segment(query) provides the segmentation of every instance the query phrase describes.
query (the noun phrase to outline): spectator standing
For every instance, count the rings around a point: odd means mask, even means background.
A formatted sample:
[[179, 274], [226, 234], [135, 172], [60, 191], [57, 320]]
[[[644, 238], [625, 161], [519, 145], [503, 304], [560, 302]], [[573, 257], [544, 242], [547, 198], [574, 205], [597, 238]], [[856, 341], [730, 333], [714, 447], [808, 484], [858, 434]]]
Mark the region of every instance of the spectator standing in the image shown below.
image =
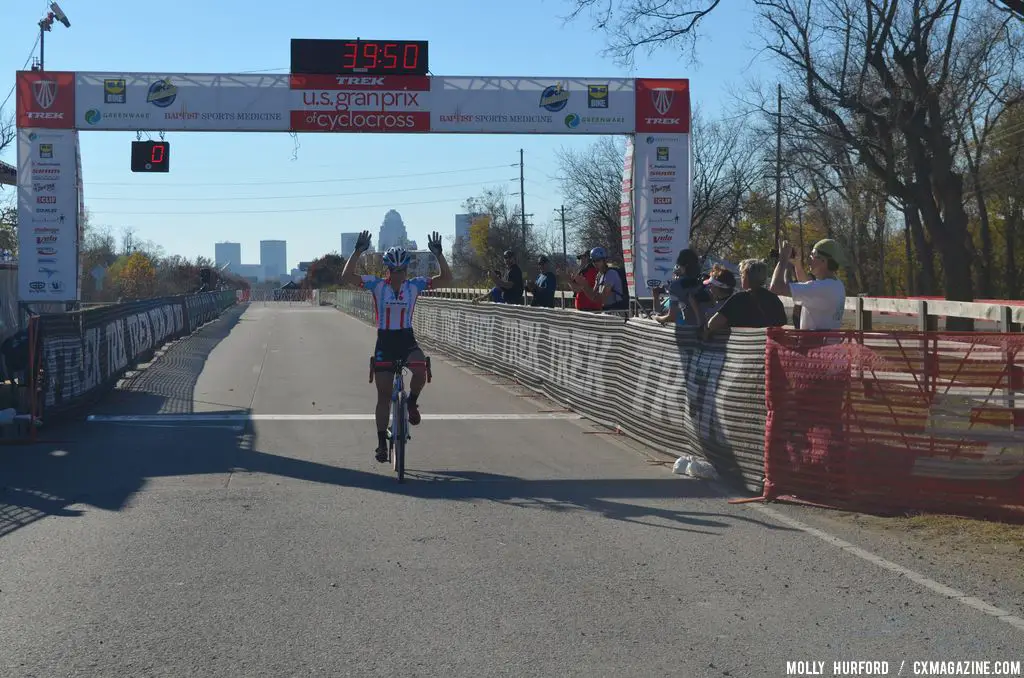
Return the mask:
[[597, 270], [597, 278], [593, 287], [587, 286], [582, 278], [578, 277], [571, 281], [575, 292], [581, 292], [589, 297], [593, 301], [601, 304], [602, 310], [628, 310], [629, 306], [625, 291], [626, 282], [618, 270], [609, 267], [606, 251], [603, 247], [595, 247], [590, 252], [590, 258]]
[[[845, 311], [845, 287], [837, 275], [840, 267], [846, 263], [845, 254], [837, 242], [831, 239], [824, 239], [817, 242], [812, 249], [809, 261], [814, 280], [809, 280], [800, 258], [793, 259], [794, 247], [785, 241], [780, 248], [780, 258], [775, 268], [770, 287], [771, 291], [780, 296], [790, 296], [801, 308], [798, 330], [824, 331], [840, 329]], [[792, 260], [794, 271], [798, 282], [786, 282], [787, 263]]]
[[[583, 284], [590, 288], [595, 288], [598, 273], [597, 269], [591, 260], [589, 251], [585, 251], [576, 257], [580, 267], [576, 275], [583, 279]], [[576, 310], [583, 311], [599, 311], [603, 308], [601, 303], [593, 300], [585, 294], [577, 290], [573, 285], [573, 276], [570, 272], [568, 276], [570, 288], [574, 290], [574, 303]]]
[[785, 308], [778, 296], [764, 287], [769, 270], [767, 263], [759, 259], [746, 259], [739, 263], [741, 291], [729, 297], [721, 307], [707, 322], [707, 335], [733, 327], [758, 328], [784, 326], [787, 320]]
[[[690, 248], [679, 251], [676, 262], [676, 269], [677, 277], [668, 284], [668, 293], [672, 299], [668, 312], [654, 317], [657, 322], [664, 324], [671, 322], [686, 325], [700, 326], [702, 322], [698, 305], [697, 295], [703, 287], [700, 280], [700, 261], [696, 253]], [[682, 323], [677, 322], [679, 317], [683, 319]]]
[[549, 259], [542, 254], [538, 259], [539, 274], [535, 282], [526, 282], [526, 288], [533, 296], [531, 306], [551, 308], [555, 307], [555, 294], [557, 287], [556, 274], [552, 271]]
[[500, 271], [495, 271], [495, 275], [498, 280], [497, 285], [502, 289], [504, 303], [523, 305], [524, 299], [524, 282], [523, 273], [516, 261], [515, 253], [511, 250], [506, 250], [503, 255], [506, 271], [503, 278]]

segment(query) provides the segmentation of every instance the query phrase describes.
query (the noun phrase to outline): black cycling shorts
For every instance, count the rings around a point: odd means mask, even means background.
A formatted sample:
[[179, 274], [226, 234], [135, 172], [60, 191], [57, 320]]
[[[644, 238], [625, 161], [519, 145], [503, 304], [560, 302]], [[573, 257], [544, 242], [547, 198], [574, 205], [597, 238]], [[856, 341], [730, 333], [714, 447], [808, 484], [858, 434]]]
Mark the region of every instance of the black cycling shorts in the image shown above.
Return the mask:
[[[408, 360], [411, 354], [419, 349], [412, 328], [397, 330], [378, 330], [377, 339], [374, 351], [374, 358], [378, 361], [389, 362], [401, 359]], [[377, 371], [390, 371], [387, 367]]]

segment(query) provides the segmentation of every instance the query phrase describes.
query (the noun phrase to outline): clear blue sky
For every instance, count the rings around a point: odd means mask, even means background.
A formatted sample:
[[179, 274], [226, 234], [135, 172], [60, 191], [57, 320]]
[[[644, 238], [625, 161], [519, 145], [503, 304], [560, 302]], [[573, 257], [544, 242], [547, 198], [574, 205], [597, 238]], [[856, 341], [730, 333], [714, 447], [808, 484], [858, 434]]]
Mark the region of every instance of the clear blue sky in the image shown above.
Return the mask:
[[[555, 152], [562, 147], [584, 148], [597, 138], [544, 135], [401, 135], [301, 134], [295, 161], [293, 137], [285, 133], [242, 134], [170, 133], [173, 169], [166, 175], [133, 174], [129, 168], [131, 132], [90, 132], [81, 134], [86, 204], [97, 225], [135, 229], [138, 237], [156, 242], [169, 254], [213, 257], [215, 241], [240, 241], [244, 263], [257, 263], [259, 239], [287, 239], [289, 267], [340, 248], [339, 233], [369, 228], [375, 237], [387, 209], [398, 209], [412, 238], [424, 245], [428, 231], [454, 236], [454, 218], [465, 198], [500, 183], [518, 192], [518, 149], [525, 148], [526, 210], [541, 227], [553, 222], [554, 210], [562, 203]], [[57, 23], [46, 37], [45, 59], [48, 70], [166, 72], [288, 72], [290, 38], [398, 38], [430, 40], [431, 72], [441, 75], [584, 77], [689, 77], [694, 106], [715, 117], [730, 105], [729, 91], [765, 68], [750, 47], [754, 18], [747, 2], [724, 2], [707, 25], [696, 67], [667, 49], [638, 59], [635, 72], [626, 72], [601, 54], [605, 36], [594, 31], [588, 16], [564, 26], [570, 0], [519, 0], [512, 2], [394, 0], [390, 2], [271, 2], [267, 0], [183, 0], [162, 3], [120, 0], [59, 0], [72, 24], [70, 30]], [[42, 0], [4, 0], [0, 13], [0, 103], [13, 87], [14, 73], [25, 65], [49, 2]], [[16, 151], [10, 146], [0, 158], [14, 165]], [[281, 198], [247, 203], [250, 196]], [[13, 96], [4, 113], [13, 112]]]

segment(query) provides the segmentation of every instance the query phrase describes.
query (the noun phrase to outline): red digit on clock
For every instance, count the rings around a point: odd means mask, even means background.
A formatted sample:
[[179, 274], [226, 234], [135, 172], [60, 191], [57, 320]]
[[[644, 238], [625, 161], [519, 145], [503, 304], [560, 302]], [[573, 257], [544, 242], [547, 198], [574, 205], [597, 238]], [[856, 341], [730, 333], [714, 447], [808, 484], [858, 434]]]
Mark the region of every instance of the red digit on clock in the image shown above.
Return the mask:
[[375, 43], [367, 43], [363, 45], [363, 54], [364, 60], [363, 67], [370, 69], [375, 69], [377, 65], [378, 55], [378, 45]]
[[405, 47], [403, 55], [403, 67], [406, 69], [411, 70], [415, 69], [418, 63], [419, 51], [419, 46], [416, 44], [410, 44]]
[[346, 69], [351, 69], [356, 67], [358, 47], [356, 42], [344, 42], [342, 52], [343, 60], [342, 67]]
[[152, 147], [151, 154], [151, 163], [158, 164], [163, 162], [165, 154], [165, 149], [164, 145], [160, 144], [156, 144]]
[[398, 45], [394, 43], [387, 43], [384, 47], [384, 56], [382, 60], [384, 67], [390, 70], [397, 70], [398, 59], [397, 54]]

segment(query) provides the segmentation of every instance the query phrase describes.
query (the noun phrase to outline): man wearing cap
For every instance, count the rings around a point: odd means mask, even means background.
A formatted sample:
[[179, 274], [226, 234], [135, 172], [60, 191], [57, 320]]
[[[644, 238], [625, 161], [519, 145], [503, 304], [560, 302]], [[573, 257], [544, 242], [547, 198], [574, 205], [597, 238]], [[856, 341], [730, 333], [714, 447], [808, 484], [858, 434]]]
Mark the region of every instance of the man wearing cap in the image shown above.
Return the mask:
[[555, 304], [556, 280], [555, 272], [551, 271], [549, 258], [541, 254], [538, 259], [539, 274], [535, 282], [531, 281], [526, 283], [526, 288], [532, 295], [532, 299], [531, 306], [553, 308]]
[[[780, 249], [778, 262], [775, 268], [769, 290], [780, 296], [790, 296], [801, 307], [799, 329], [815, 331], [835, 330], [841, 328], [845, 307], [845, 286], [837, 276], [840, 266], [846, 264], [845, 254], [837, 242], [831, 239], [824, 239], [817, 242], [812, 249], [809, 261], [814, 280], [808, 280], [801, 261], [793, 258], [794, 248], [790, 243], [784, 241]], [[788, 283], [785, 279], [786, 268], [791, 259], [798, 282]]]
[[505, 303], [522, 305], [524, 300], [524, 280], [522, 270], [516, 262], [515, 253], [510, 249], [503, 253], [504, 262], [507, 270], [503, 279], [500, 271], [495, 271], [495, 277], [498, 279], [497, 286], [501, 288], [503, 292], [503, 299]]

